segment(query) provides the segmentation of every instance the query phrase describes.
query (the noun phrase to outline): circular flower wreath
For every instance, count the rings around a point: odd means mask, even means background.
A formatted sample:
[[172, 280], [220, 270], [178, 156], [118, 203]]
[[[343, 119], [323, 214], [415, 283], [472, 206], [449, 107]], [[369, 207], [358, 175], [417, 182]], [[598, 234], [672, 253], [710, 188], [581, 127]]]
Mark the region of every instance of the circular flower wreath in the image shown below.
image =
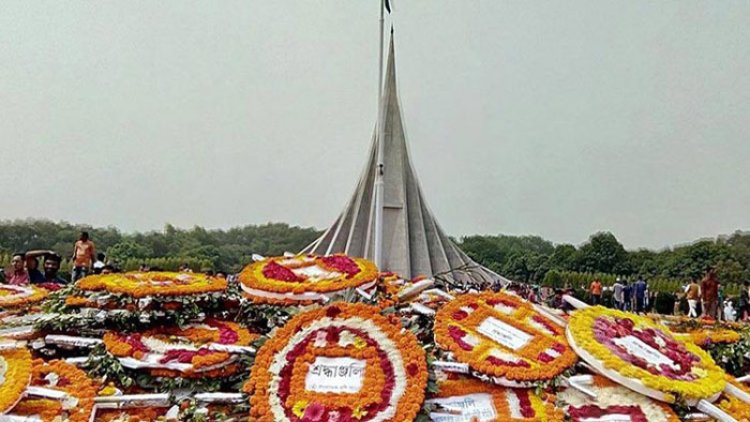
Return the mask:
[[529, 382], [552, 379], [576, 362], [577, 358], [567, 343], [562, 328], [540, 314], [528, 303], [516, 297], [503, 293], [462, 294], [438, 310], [435, 321], [435, 340], [440, 347], [450, 352], [460, 361], [466, 363], [481, 374], [501, 378], [495, 382]]
[[656, 314], [649, 314], [648, 317], [657, 322], [666, 325], [676, 337], [681, 339], [686, 338], [699, 346], [705, 348], [717, 343], [728, 344], [739, 342], [741, 337], [738, 331], [743, 329], [743, 326], [734, 322], [724, 321], [716, 321], [712, 319], [696, 319], [679, 316], [672, 316]]
[[[727, 394], [723, 394], [718, 403], [719, 407], [738, 421], [750, 421], [750, 404], [733, 395]], [[727, 376], [727, 382], [731, 384], [734, 387], [740, 390], [746, 394], [750, 394], [750, 389], [744, 384], [739, 382], [731, 376]]]
[[105, 290], [111, 293], [123, 294], [138, 298], [150, 296], [172, 296], [195, 295], [225, 291], [228, 282], [224, 279], [210, 277], [202, 274], [165, 272], [130, 272], [126, 273], [88, 276], [78, 281], [76, 285], [79, 289], [86, 291], [96, 291]]
[[160, 408], [147, 407], [143, 408], [119, 409], [105, 409], [97, 411], [95, 422], [151, 422], [159, 420], [159, 418], [164, 417], [168, 409], [166, 408]]
[[597, 398], [593, 399], [572, 388], [568, 388], [558, 394], [558, 399], [575, 420], [600, 417], [609, 414], [617, 414], [629, 416], [631, 421], [636, 421], [639, 417], [644, 422], [680, 422], [679, 418], [668, 405], [649, 398], [617, 384], [601, 376], [593, 376], [593, 384], [587, 387], [596, 394]]
[[336, 303], [327, 307], [302, 313], [296, 316], [280, 329], [259, 349], [249, 380], [243, 388], [250, 396], [251, 420], [259, 422], [303, 421], [308, 422], [329, 421], [350, 422], [411, 421], [418, 413], [422, 403], [428, 375], [424, 351], [412, 333], [402, 329], [397, 316], [383, 317], [377, 307], [361, 304]]
[[34, 325], [50, 317], [47, 314], [37, 313], [34, 309], [28, 310], [15, 309], [14, 311], [0, 312], [0, 337], [18, 340], [29, 340], [41, 335], [41, 331]]
[[47, 399], [23, 399], [12, 410], [13, 415], [28, 416], [38, 415], [45, 422], [51, 422], [61, 420], [72, 422], [85, 422], [90, 420], [94, 404], [94, 399], [97, 394], [98, 384], [88, 377], [84, 372], [72, 365], [63, 361], [55, 360], [46, 363], [40, 359], [33, 361], [31, 385], [65, 392], [78, 401], [72, 409], [64, 409], [60, 401]]
[[713, 344], [722, 343], [729, 344], [738, 342], [742, 338], [738, 332], [726, 329], [697, 329], [688, 333], [690, 340], [697, 345], [701, 347], [707, 347]]
[[664, 399], [671, 402], [675, 400], [674, 394], [681, 395], [688, 399], [699, 399], [708, 398], [722, 391], [725, 384], [724, 373], [714, 362], [710, 355], [691, 342], [682, 342], [673, 335], [667, 327], [656, 323], [648, 318], [599, 306], [594, 306], [574, 312], [569, 321], [567, 334], [572, 345], [585, 353], [583, 357], [591, 364], [601, 363], [605, 368], [615, 371], [623, 377], [639, 381], [647, 387], [664, 394]]
[[30, 381], [32, 364], [31, 354], [26, 348], [19, 348], [0, 352], [0, 414], [4, 414], [14, 406], [22, 397]]
[[228, 376], [240, 367], [236, 365], [228, 365], [232, 360], [232, 355], [228, 352], [211, 350], [208, 346], [212, 344], [246, 346], [260, 337], [235, 323], [210, 319], [201, 324], [192, 324], [183, 328], [173, 327], [163, 327], [149, 330], [139, 333], [126, 334], [111, 332], [104, 333], [103, 342], [108, 352], [117, 357], [124, 358], [128, 357], [138, 360], [144, 360], [149, 355], [157, 355], [159, 364], [190, 364], [192, 368], [185, 371], [177, 371], [166, 368], [156, 368], [149, 370], [153, 376], [176, 377], [180, 376], [195, 377], [219, 377]]
[[[459, 376], [440, 383], [438, 392], [432, 396], [428, 403], [438, 404], [442, 401], [434, 399], [450, 399], [453, 403], [471, 404], [482, 395], [491, 401], [495, 414], [492, 420], [503, 421], [532, 422], [562, 422], [565, 414], [559, 409], [555, 409], [554, 400], [543, 400], [530, 389], [523, 389], [507, 388], [488, 384], [478, 380]], [[461, 419], [456, 416], [456, 420], [468, 420], [467, 416], [461, 415]], [[478, 420], [487, 420], [488, 414], [483, 417], [478, 417]]]
[[363, 259], [342, 255], [320, 256], [305, 255], [293, 257], [274, 257], [247, 265], [239, 275], [242, 289], [246, 296], [259, 303], [281, 304], [308, 303], [322, 300], [324, 295], [338, 292], [351, 288], [361, 287], [366, 288], [376, 283], [379, 273], [373, 262]]
[[48, 296], [47, 290], [33, 286], [2, 285], [0, 288], [0, 308], [13, 308], [26, 306], [35, 304], [40, 302]]

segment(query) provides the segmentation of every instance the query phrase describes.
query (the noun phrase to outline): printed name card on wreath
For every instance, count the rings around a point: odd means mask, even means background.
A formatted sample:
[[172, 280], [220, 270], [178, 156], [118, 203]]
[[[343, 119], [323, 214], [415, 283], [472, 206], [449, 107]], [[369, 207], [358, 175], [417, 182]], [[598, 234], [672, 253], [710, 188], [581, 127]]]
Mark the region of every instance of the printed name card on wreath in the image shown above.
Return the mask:
[[366, 364], [365, 360], [352, 359], [347, 357], [339, 358], [330, 358], [318, 356], [310, 367], [305, 380], [305, 390], [323, 393], [357, 393], [362, 389], [364, 372]]

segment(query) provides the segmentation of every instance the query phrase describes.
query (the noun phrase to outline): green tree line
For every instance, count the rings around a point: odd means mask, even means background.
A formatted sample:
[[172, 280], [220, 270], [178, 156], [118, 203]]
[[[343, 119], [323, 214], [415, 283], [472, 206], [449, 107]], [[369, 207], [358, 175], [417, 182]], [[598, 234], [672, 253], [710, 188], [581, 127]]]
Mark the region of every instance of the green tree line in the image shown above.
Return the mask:
[[210, 230], [197, 226], [190, 229], [180, 229], [168, 224], [160, 231], [125, 233], [113, 227], [96, 227], [43, 220], [0, 221], [0, 264], [5, 265], [11, 253], [40, 249], [52, 249], [64, 258], [68, 258], [72, 255], [74, 243], [78, 238], [81, 231], [88, 231], [99, 252], [104, 252], [110, 260], [124, 270], [136, 269], [141, 262], [168, 270], [174, 270], [182, 263], [187, 263], [196, 270], [204, 268], [235, 272], [251, 261], [252, 253], [269, 256], [299, 251], [322, 234], [314, 228], [302, 228], [281, 223], [272, 223], [261, 225], [251, 225], [223, 230]]
[[[521, 282], [551, 285], [567, 281], [578, 285], [595, 273], [607, 284], [617, 276], [635, 277], [643, 275], [666, 291], [702, 275], [708, 265], [716, 267], [721, 283], [738, 284], [750, 279], [750, 233], [740, 232], [657, 251], [646, 249], [626, 250], [612, 233], [602, 232], [593, 235], [583, 245], [555, 244], [538, 236], [477, 235], [457, 239], [458, 245], [476, 261], [501, 274]], [[11, 252], [39, 249], [52, 249], [65, 258], [71, 256], [73, 245], [82, 229], [88, 231], [100, 251], [106, 253], [108, 258], [125, 270], [135, 269], [141, 262], [167, 269], [174, 269], [185, 261], [195, 269], [207, 268], [235, 272], [251, 261], [251, 254], [272, 255], [299, 251], [322, 233], [315, 229], [276, 223], [221, 229], [206, 229], [198, 226], [188, 229], [177, 228], [168, 224], [160, 231], [125, 233], [114, 227], [96, 227], [43, 220], [0, 221], [0, 264], [5, 265]]]
[[550, 285], [567, 282], [578, 285], [594, 278], [600, 278], [605, 285], [611, 284], [617, 276], [633, 278], [642, 275], [655, 283], [663, 291], [674, 291], [689, 280], [702, 277], [707, 267], [716, 267], [720, 282], [730, 286], [739, 286], [744, 280], [750, 280], [750, 233], [738, 232], [731, 235], [701, 240], [688, 244], [656, 251], [647, 249], [628, 251], [610, 232], [602, 232], [592, 235], [587, 242], [577, 247], [569, 244], [556, 244], [537, 236], [469, 236], [461, 239], [459, 245], [473, 259], [498, 273], [515, 280], [530, 283]]

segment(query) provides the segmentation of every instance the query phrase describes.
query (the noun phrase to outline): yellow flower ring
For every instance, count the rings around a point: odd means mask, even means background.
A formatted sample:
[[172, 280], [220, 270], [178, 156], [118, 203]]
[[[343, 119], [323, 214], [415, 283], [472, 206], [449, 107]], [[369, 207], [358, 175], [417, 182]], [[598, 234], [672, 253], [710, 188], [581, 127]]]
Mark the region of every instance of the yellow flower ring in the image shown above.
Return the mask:
[[68, 363], [58, 360], [51, 361], [47, 363], [39, 359], [33, 362], [31, 385], [61, 391], [76, 399], [75, 406], [69, 409], [64, 409], [60, 401], [47, 399], [23, 399], [12, 410], [12, 415], [27, 416], [39, 415], [42, 421], [47, 422], [62, 420], [70, 422], [85, 422], [90, 420], [99, 385], [87, 376], [83, 371]]
[[[707, 347], [713, 344], [720, 344], [718, 343], [730, 344], [738, 342], [741, 338], [738, 332], [726, 329], [722, 329], [699, 329], [688, 332], [687, 335], [692, 342], [701, 347]], [[680, 335], [676, 333], [678, 337]]]
[[32, 360], [30, 352], [24, 348], [19, 348], [0, 352], [0, 414], [4, 414], [14, 407], [22, 397], [30, 381], [32, 370]]
[[259, 350], [249, 380], [242, 389], [250, 395], [251, 421], [261, 422], [338, 421], [344, 422], [387, 421], [401, 422], [414, 420], [421, 407], [428, 376], [424, 352], [415, 335], [402, 328], [397, 316], [384, 317], [374, 305], [338, 303], [297, 315], [275, 333]]
[[715, 344], [731, 344], [740, 341], [741, 337], [738, 331], [743, 329], [742, 324], [738, 324], [734, 322], [697, 319], [656, 314], [649, 314], [648, 317], [668, 327], [677, 338], [689, 340], [701, 347], [705, 348]]
[[475, 371], [475, 375], [490, 376], [495, 383], [508, 386], [517, 386], [553, 378], [575, 363], [577, 358], [564, 337], [564, 329], [539, 313], [527, 302], [505, 293], [462, 294], [438, 310], [435, 321], [435, 339], [439, 347], [452, 353], [457, 360], [467, 364]]
[[649, 422], [680, 422], [679, 418], [669, 405], [652, 399], [619, 385], [602, 376], [594, 375], [592, 385], [585, 386], [596, 394], [596, 398], [591, 398], [573, 388], [568, 388], [557, 394], [558, 403], [570, 413], [578, 413], [577, 420], [584, 419], [587, 412], [592, 419], [599, 413], [623, 415], [623, 420], [645, 420]]
[[27, 306], [39, 303], [48, 296], [47, 290], [33, 286], [0, 285], [0, 308], [7, 309]]
[[227, 288], [227, 280], [208, 276], [201, 274], [193, 273], [155, 272], [130, 272], [126, 273], [88, 276], [78, 281], [76, 285], [80, 289], [86, 291], [105, 291], [118, 294], [123, 294], [137, 298], [141, 298], [149, 296], [175, 296], [194, 295], [221, 292]]
[[378, 271], [374, 263], [368, 260], [340, 255], [320, 256], [303, 255], [292, 257], [278, 257], [270, 258], [247, 265], [239, 275], [242, 291], [245, 296], [257, 303], [262, 303], [286, 305], [291, 304], [307, 304], [326, 300], [326, 296], [357, 287], [367, 289], [377, 283]]
[[562, 422], [564, 418], [563, 410], [555, 408], [554, 399], [550, 397], [541, 398], [535, 394], [533, 389], [521, 389], [509, 388], [488, 384], [476, 379], [468, 378], [455, 374], [449, 374], [451, 378], [439, 384], [439, 390], [427, 402], [437, 407], [431, 414], [437, 417], [432, 420], [440, 420], [441, 408], [449, 412], [461, 412], [461, 416], [446, 412], [445, 416], [452, 414], [453, 418], [444, 420], [468, 420], [473, 417], [483, 421], [488, 420], [522, 422]]
[[108, 352], [117, 357], [127, 366], [138, 367], [144, 364], [143, 368], [148, 369], [153, 376], [172, 377], [225, 377], [235, 372], [240, 367], [232, 364], [236, 359], [234, 355], [228, 351], [212, 349], [211, 345], [247, 346], [260, 336], [232, 322], [209, 319], [202, 323], [188, 325], [182, 328], [174, 327], [163, 327], [142, 332], [129, 334], [110, 332], [104, 333], [103, 342]]
[[619, 383], [650, 397], [663, 401], [674, 402], [677, 394], [690, 401], [702, 399], [715, 399], [725, 386], [724, 373], [714, 362], [710, 355], [691, 342], [682, 342], [666, 327], [656, 323], [649, 318], [598, 306], [575, 311], [569, 321], [567, 332], [569, 342], [582, 358], [599, 372]]
[[[750, 421], [750, 404], [744, 401], [735, 395], [723, 394], [718, 402], [718, 407], [720, 408], [738, 421]], [[750, 395], [750, 388], [744, 384], [739, 382], [731, 376], [726, 376], [727, 383], [730, 384], [729, 389], [739, 390], [740, 394], [746, 395]]]

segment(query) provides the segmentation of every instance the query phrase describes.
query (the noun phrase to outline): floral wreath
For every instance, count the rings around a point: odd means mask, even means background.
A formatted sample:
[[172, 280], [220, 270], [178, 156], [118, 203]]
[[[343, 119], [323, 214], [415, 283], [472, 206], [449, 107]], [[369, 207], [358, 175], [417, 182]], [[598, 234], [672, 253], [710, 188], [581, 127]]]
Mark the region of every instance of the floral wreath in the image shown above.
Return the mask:
[[440, 404], [442, 399], [449, 399], [459, 407], [451, 410], [461, 410], [462, 406], [472, 405], [476, 399], [487, 399], [491, 402], [495, 415], [486, 414], [482, 417], [476, 414], [466, 415], [454, 415], [455, 420], [466, 420], [470, 416], [476, 417], [481, 421], [489, 420], [489, 416], [498, 421], [539, 422], [563, 422], [564, 414], [561, 409], [555, 409], [554, 400], [544, 400], [538, 396], [530, 389], [518, 389], [502, 387], [485, 383], [478, 380], [451, 374], [453, 378], [440, 383], [438, 392], [426, 403], [433, 404]]
[[699, 329], [691, 331], [687, 334], [690, 340], [697, 345], [704, 348], [716, 343], [730, 344], [739, 342], [741, 338], [740, 334], [738, 332], [726, 329]]
[[714, 362], [710, 355], [691, 342], [683, 342], [676, 338], [667, 327], [656, 323], [648, 318], [599, 306], [595, 306], [575, 311], [569, 320], [568, 329], [569, 340], [581, 350], [589, 354], [606, 368], [615, 371], [623, 377], [639, 380], [647, 387], [665, 394], [665, 400], [672, 402], [676, 399], [675, 394], [691, 399], [708, 398], [722, 391], [725, 384], [724, 373]]
[[0, 415], [8, 412], [22, 397], [30, 381], [32, 369], [32, 360], [30, 352], [24, 348], [18, 348], [0, 352]]
[[679, 338], [686, 338], [701, 347], [705, 348], [717, 343], [726, 344], [732, 344], [740, 341], [741, 337], [738, 331], [744, 329], [743, 325], [735, 322], [723, 321], [718, 321], [711, 319], [696, 319], [679, 316], [675, 316], [655, 314], [649, 314], [648, 317], [657, 322], [662, 323], [669, 328], [672, 333]]
[[104, 290], [111, 293], [130, 295], [135, 298], [141, 298], [149, 296], [173, 296], [194, 295], [221, 292], [227, 289], [227, 280], [194, 273], [156, 272], [129, 272], [112, 274], [88, 276], [78, 281], [76, 285], [79, 289], [86, 291], [97, 291]]
[[642, 420], [644, 422], [680, 422], [679, 418], [672, 408], [665, 404], [649, 398], [617, 384], [604, 377], [595, 375], [592, 384], [588, 388], [595, 392], [596, 398], [592, 399], [572, 388], [567, 388], [557, 396], [561, 405], [566, 408], [573, 421], [590, 418], [596, 418], [608, 414], [622, 414], [630, 417], [632, 421]]
[[41, 321], [52, 318], [47, 314], [39, 313], [34, 309], [27, 309], [23, 310], [15, 309], [11, 311], [0, 312], [0, 337], [18, 340], [28, 340], [39, 336], [41, 333], [37, 325]]
[[565, 339], [563, 329], [539, 313], [528, 303], [516, 297], [503, 293], [462, 294], [439, 309], [435, 319], [435, 340], [440, 347], [452, 353], [458, 361], [466, 363], [473, 369], [481, 374], [501, 378], [495, 382], [529, 382], [552, 379], [576, 362], [577, 358]]
[[[94, 405], [94, 400], [99, 386], [82, 371], [74, 366], [61, 360], [56, 360], [45, 363], [42, 359], [33, 360], [31, 385], [61, 391], [76, 399], [76, 405], [70, 409], [64, 409], [60, 401], [48, 399], [23, 399], [11, 410], [14, 415], [28, 416], [39, 415], [44, 422], [50, 422], [61, 420], [72, 422], [84, 422], [89, 421]], [[65, 418], [60, 419], [64, 414]]]
[[106, 409], [98, 410], [96, 416], [95, 422], [151, 422], [159, 420], [159, 417], [163, 417], [169, 409], [165, 408], [145, 407], [143, 408], [119, 409]]
[[48, 296], [47, 290], [33, 286], [7, 285], [0, 285], [0, 308], [10, 308], [21, 307], [35, 304], [40, 302]]
[[251, 375], [243, 390], [250, 395], [251, 420], [258, 422], [302, 421], [307, 422], [337, 421], [341, 422], [390, 421], [409, 421], [416, 417], [423, 401], [428, 375], [424, 352], [415, 335], [402, 328], [397, 316], [384, 317], [375, 306], [339, 302], [326, 307], [298, 314], [282, 327], [258, 351]]
[[[727, 394], [723, 394], [717, 403], [719, 408], [720, 408], [737, 420], [742, 421], [750, 420], [750, 404], [733, 395]], [[750, 394], [750, 388], [744, 384], [739, 382], [731, 376], [727, 376], [727, 382], [736, 388], [747, 394]]]
[[253, 263], [245, 267], [239, 276], [243, 293], [252, 300], [259, 303], [282, 304], [309, 303], [324, 300], [324, 295], [336, 293], [351, 288], [367, 288], [375, 284], [378, 278], [378, 271], [374, 263], [366, 259], [354, 258], [338, 254], [327, 256], [304, 255], [292, 257], [274, 257]]
[[208, 319], [204, 323], [188, 325], [182, 328], [174, 327], [162, 327], [141, 332], [127, 334], [108, 332], [104, 334], [103, 341], [107, 351], [118, 358], [130, 358], [143, 362], [158, 363], [149, 370], [153, 376], [174, 377], [180, 376], [207, 377], [220, 377], [227, 376], [239, 369], [239, 365], [231, 365], [234, 359], [230, 351], [214, 350], [209, 346], [213, 344], [236, 346], [247, 346], [260, 336], [231, 322]]

